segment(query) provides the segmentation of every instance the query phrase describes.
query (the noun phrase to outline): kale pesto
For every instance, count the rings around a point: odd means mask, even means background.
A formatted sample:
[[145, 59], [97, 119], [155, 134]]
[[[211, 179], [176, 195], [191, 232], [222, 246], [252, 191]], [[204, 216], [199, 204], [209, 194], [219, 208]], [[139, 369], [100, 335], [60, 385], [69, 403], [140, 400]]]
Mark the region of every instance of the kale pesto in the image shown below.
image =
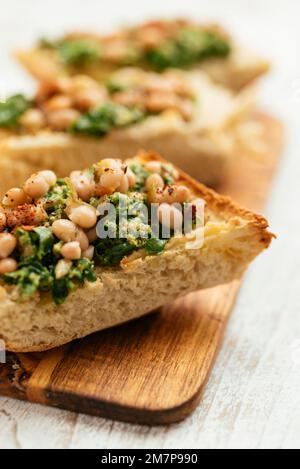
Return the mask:
[[[230, 54], [231, 48], [229, 40], [216, 31], [204, 29], [200, 26], [190, 25], [181, 26], [166, 35], [167, 37], [161, 41], [158, 45], [145, 47], [140, 43], [139, 34], [143, 28], [134, 28], [125, 35], [123, 39], [123, 44], [124, 52], [120, 54], [120, 57], [112, 61], [115, 65], [124, 66], [138, 66], [153, 69], [151, 70], [162, 71], [170, 67], [184, 69], [192, 66], [205, 60], [216, 57], [225, 57]], [[107, 46], [107, 41], [101, 40], [100, 36], [98, 41], [92, 39], [80, 38], [67, 38], [56, 41], [51, 41], [44, 38], [39, 43], [40, 47], [55, 50], [60, 60], [67, 66], [71, 66], [79, 68], [90, 63], [103, 62], [110, 62], [111, 60], [105, 56], [105, 50]], [[113, 92], [118, 91], [113, 83], [110, 85]]]
[[58, 241], [52, 233], [52, 229], [41, 226], [34, 228], [30, 231], [19, 228], [15, 231], [15, 235], [18, 240], [18, 249], [15, 254], [15, 257], [18, 262], [18, 270], [14, 272], [3, 275], [4, 281], [8, 284], [18, 286], [21, 300], [27, 300], [37, 292], [49, 292], [57, 305], [62, 304], [70, 293], [76, 288], [84, 283], [85, 280], [92, 281], [96, 280], [93, 262], [87, 259], [83, 259], [75, 261], [70, 271], [67, 275], [60, 279], [55, 279], [55, 266], [58, 261], [59, 256], [55, 254], [54, 246]]
[[146, 116], [143, 112], [135, 108], [131, 109], [112, 102], [108, 102], [97, 109], [84, 114], [71, 126], [70, 131], [75, 134], [85, 134], [94, 137], [100, 137], [107, 134], [114, 129], [122, 128], [141, 121]]
[[0, 127], [5, 128], [11, 128], [15, 127], [18, 123], [19, 118], [30, 108], [32, 104], [30, 100], [29, 100], [24, 96], [20, 94], [9, 97], [5, 102], [0, 102]]
[[82, 67], [89, 64], [96, 62], [101, 59], [101, 51], [99, 45], [91, 41], [82, 39], [80, 40], [65, 40], [58, 42], [57, 49], [59, 56], [64, 63], [70, 66], [78, 67]]
[[43, 200], [44, 209], [45, 209], [49, 217], [48, 222], [53, 223], [57, 219], [61, 218], [66, 207], [67, 202], [68, 198], [72, 195], [72, 189], [71, 185], [69, 181], [65, 179], [58, 179], [55, 185], [49, 191], [46, 195]]
[[101, 49], [99, 45], [94, 41], [89, 40], [85, 39], [64, 39], [56, 41], [52, 41], [47, 38], [41, 38], [39, 42], [39, 46], [44, 49], [52, 50], [57, 52], [60, 60], [68, 66], [77, 67], [79, 68], [92, 63], [99, 61], [101, 57]]
[[184, 69], [210, 58], [217, 57], [225, 57], [229, 55], [230, 51], [229, 43], [216, 33], [199, 29], [187, 28], [180, 31], [176, 37], [165, 41], [160, 46], [150, 50], [146, 53], [145, 60], [147, 64], [158, 71], [162, 71], [168, 68], [180, 68]]
[[[115, 266], [119, 264], [123, 258], [140, 249], [144, 249], [148, 255], [157, 255], [163, 252], [163, 251], [168, 240], [159, 239], [155, 237], [151, 229], [150, 211], [148, 211], [146, 219], [142, 208], [147, 204], [147, 200], [144, 194], [139, 192], [133, 191], [124, 195], [117, 193], [105, 198], [103, 202], [114, 204], [116, 211], [116, 222], [107, 220], [105, 227], [107, 231], [113, 234], [113, 238], [109, 237], [97, 240], [95, 244], [95, 262], [105, 266]], [[126, 209], [126, 226], [122, 225], [121, 213], [124, 208]], [[137, 171], [138, 164], [129, 166]], [[134, 236], [130, 235], [130, 232], [135, 232]], [[121, 196], [122, 198], [122, 206], [121, 203]]]
[[130, 168], [134, 175], [135, 175], [136, 181], [135, 186], [131, 189], [134, 191], [140, 191], [144, 189], [145, 187], [146, 181], [148, 177], [150, 174], [143, 166], [137, 163], [130, 164]]

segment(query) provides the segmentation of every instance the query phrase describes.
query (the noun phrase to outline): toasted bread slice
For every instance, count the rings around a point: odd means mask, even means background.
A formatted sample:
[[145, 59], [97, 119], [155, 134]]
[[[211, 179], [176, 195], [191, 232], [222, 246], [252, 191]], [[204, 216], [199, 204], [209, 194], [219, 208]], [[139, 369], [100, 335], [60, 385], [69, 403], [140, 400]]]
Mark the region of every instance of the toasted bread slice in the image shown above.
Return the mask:
[[[198, 61], [184, 63], [170, 62], [170, 66], [204, 71], [212, 80], [237, 92], [249, 84], [255, 81], [269, 70], [270, 66], [268, 61], [233, 41], [225, 31], [219, 25], [199, 25], [187, 20], [173, 20], [169, 21], [156, 21], [138, 25], [130, 29], [121, 29], [108, 37], [86, 32], [74, 32], [57, 41], [71, 40], [89, 41], [93, 44], [100, 46], [100, 59], [90, 63], [65, 63], [55, 47], [51, 47], [51, 43], [37, 46], [29, 50], [18, 50], [15, 55], [27, 70], [36, 78], [41, 81], [55, 79], [59, 76], [83, 73], [101, 81], [106, 80], [109, 75], [117, 69], [129, 63], [150, 70], [152, 66], [159, 65], [166, 66], [166, 64], [147, 62], [147, 55], [152, 49], [156, 50], [157, 45], [162, 54], [169, 51], [167, 41], [182, 34], [182, 31], [195, 31], [199, 30], [217, 35], [223, 44], [220, 53], [201, 55]], [[131, 46], [136, 47], [136, 52], [145, 54], [144, 60], [131, 55], [131, 59], [119, 60], [117, 56]], [[191, 39], [193, 48], [197, 42], [196, 37], [188, 39], [188, 46]], [[203, 42], [203, 38], [199, 38], [200, 44]], [[190, 52], [186, 49], [185, 56]]]
[[[175, 71], [170, 75], [182, 79], [191, 89], [195, 97], [192, 118], [187, 122], [178, 113], [171, 110], [150, 116], [138, 123], [111, 132], [103, 137], [89, 137], [73, 135], [67, 132], [53, 131], [47, 128], [33, 134], [25, 131], [19, 134], [13, 131], [0, 132], [0, 171], [6, 176], [0, 180], [0, 193], [4, 193], [8, 188], [22, 183], [24, 179], [37, 170], [45, 168], [54, 170], [60, 176], [67, 174], [74, 168], [83, 169], [105, 157], [122, 158], [128, 159], [141, 148], [161, 152], [166, 158], [209, 186], [215, 186], [222, 178], [228, 162], [233, 155], [236, 145], [236, 130], [240, 122], [246, 118], [253, 106], [254, 90], [252, 86], [235, 95], [230, 91], [213, 83], [201, 72], [186, 72]], [[149, 74], [137, 69], [124, 69], [117, 75], [122, 83], [122, 76], [132, 74], [140, 78]]]
[[[270, 245], [273, 236], [268, 230], [268, 223], [264, 218], [239, 207], [228, 198], [219, 195], [179, 171], [179, 182], [189, 188], [194, 197], [203, 199], [206, 205], [205, 214], [204, 243], [201, 248], [187, 249], [186, 238], [171, 238], [162, 254], [157, 256], [148, 256], [142, 249], [127, 257], [118, 267], [108, 268], [96, 267], [97, 282], [87, 283], [69, 296], [64, 304], [57, 306], [46, 296], [42, 295], [24, 303], [18, 303], [4, 286], [0, 290], [1, 297], [0, 308], [0, 337], [5, 341], [7, 349], [17, 352], [43, 351], [66, 343], [93, 333], [142, 316], [171, 301], [190, 292], [217, 286], [240, 278], [252, 260]], [[154, 161], [167, 162], [155, 154], [141, 154], [132, 160], [142, 164]]]

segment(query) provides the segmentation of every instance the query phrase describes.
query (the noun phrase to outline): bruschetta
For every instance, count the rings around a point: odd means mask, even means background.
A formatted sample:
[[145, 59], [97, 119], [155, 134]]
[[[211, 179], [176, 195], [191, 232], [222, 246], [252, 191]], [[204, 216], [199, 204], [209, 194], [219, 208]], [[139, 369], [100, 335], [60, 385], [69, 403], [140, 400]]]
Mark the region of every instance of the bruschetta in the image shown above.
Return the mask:
[[52, 82], [41, 83], [35, 98], [29, 99], [17, 94], [0, 104], [0, 170], [6, 176], [0, 180], [0, 189], [2, 193], [13, 184], [19, 184], [34, 171], [44, 168], [54, 170], [59, 177], [67, 174], [74, 168], [82, 169], [108, 156], [114, 158], [128, 158], [142, 148], [162, 152], [164, 156], [207, 185], [216, 185], [222, 178], [228, 162], [233, 155], [236, 144], [236, 128], [248, 115], [253, 105], [253, 88], [249, 87], [237, 94], [211, 82], [209, 78], [200, 71], [184, 72], [175, 70], [159, 74], [135, 68], [129, 68], [115, 72], [105, 86], [87, 76], [64, 77]]
[[269, 63], [258, 55], [251, 52], [238, 44], [220, 26], [200, 24], [189, 20], [180, 20], [152, 21], [129, 28], [121, 29], [110, 35], [102, 35], [86, 32], [74, 32], [55, 40], [42, 39], [33, 49], [17, 52], [17, 57], [32, 75], [43, 81], [56, 78], [63, 75], [86, 74], [98, 80], [105, 80], [114, 70], [129, 65], [160, 72], [170, 68], [176, 68], [188, 70], [193, 69], [201, 70], [208, 74], [211, 79], [236, 91], [253, 82], [269, 70]]
[[[142, 316], [159, 307], [187, 293], [220, 285], [240, 278], [251, 261], [270, 245], [273, 236], [268, 230], [268, 223], [264, 218], [239, 207], [228, 198], [221, 196], [192, 179], [167, 161], [154, 154], [141, 153], [128, 161], [105, 159], [85, 171], [73, 171], [68, 178], [60, 179], [51, 171], [42, 171], [31, 176], [21, 188], [12, 188], [4, 197], [0, 210], [0, 337], [5, 343], [8, 350], [19, 352], [44, 351], [90, 334]], [[107, 217], [108, 204], [114, 208], [116, 217]], [[158, 219], [158, 230], [156, 234], [152, 223], [152, 214]], [[182, 230], [188, 212], [191, 223], [186, 231]], [[121, 205], [126, 208], [126, 224], [121, 217]], [[165, 227], [169, 235], [163, 234]]]

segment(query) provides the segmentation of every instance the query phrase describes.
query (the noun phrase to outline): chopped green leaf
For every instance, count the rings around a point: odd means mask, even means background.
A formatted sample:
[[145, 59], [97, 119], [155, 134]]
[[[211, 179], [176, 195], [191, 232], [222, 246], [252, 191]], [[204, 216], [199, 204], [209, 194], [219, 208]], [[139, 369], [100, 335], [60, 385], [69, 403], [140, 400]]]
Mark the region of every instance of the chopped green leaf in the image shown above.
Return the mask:
[[55, 243], [55, 239], [54, 237], [51, 229], [41, 226], [34, 229], [33, 232], [37, 234], [38, 238], [38, 243], [37, 256], [39, 260], [43, 259], [47, 256], [51, 255], [53, 247]]
[[52, 224], [56, 219], [60, 219], [66, 206], [67, 201], [71, 194], [72, 189], [67, 180], [63, 179], [58, 179], [55, 185], [50, 190], [46, 195], [43, 200], [45, 209], [49, 217], [49, 220]]
[[95, 254], [96, 254], [96, 259], [100, 265], [107, 266], [115, 266], [119, 264], [125, 256], [127, 256], [133, 253], [135, 249], [135, 246], [130, 244], [127, 240], [114, 239], [106, 238], [107, 239], [102, 239], [97, 242]]
[[50, 265], [46, 265], [34, 257], [29, 257], [20, 262], [19, 269], [15, 272], [3, 275], [3, 279], [9, 284], [18, 286], [20, 290], [20, 295], [22, 300], [27, 300], [33, 296], [36, 292], [50, 292], [56, 304], [59, 305], [63, 303], [68, 296], [70, 292], [75, 290], [79, 285], [83, 285], [85, 280], [92, 282], [96, 281], [96, 276], [94, 272], [94, 266], [93, 262], [87, 259], [82, 259], [74, 263], [74, 264], [68, 275], [62, 278], [57, 280], [54, 275], [54, 268]]
[[20, 94], [9, 97], [6, 101], [0, 103], [0, 127], [8, 128], [16, 126], [20, 117], [31, 107], [31, 102], [27, 98]]
[[97, 279], [96, 275], [94, 271], [94, 264], [91, 260], [87, 259], [84, 258], [76, 262], [75, 266], [71, 270], [69, 274], [70, 279], [76, 278], [82, 283], [86, 280], [90, 281], [91, 282], [95, 282]]
[[120, 83], [122, 82], [113, 81], [115, 80], [111, 80], [106, 83], [106, 87], [110, 94], [113, 94], [119, 92], [126, 91], [128, 88], [129, 87], [125, 84]]
[[130, 164], [130, 168], [134, 174], [136, 179], [136, 183], [134, 187], [131, 189], [134, 191], [139, 191], [143, 189], [145, 187], [146, 181], [150, 174], [142, 165], [137, 163]]
[[[120, 193], [115, 193], [105, 199], [116, 206], [117, 223], [107, 222], [107, 232], [113, 233], [115, 237], [110, 237], [103, 239], [98, 239], [95, 243], [95, 259], [98, 264], [105, 266], [117, 266], [125, 257], [130, 255], [137, 250], [145, 248], [147, 255], [158, 255], [163, 251], [167, 241], [154, 238], [152, 232], [150, 222], [151, 214], [143, 211], [146, 202], [145, 195], [138, 192], [129, 192], [126, 196], [122, 193], [122, 201], [126, 203], [122, 207], [126, 207], [126, 235], [124, 236], [121, 231], [122, 223], [119, 204], [120, 202]], [[135, 164], [134, 168], [136, 172], [141, 171], [142, 165]]]
[[94, 271], [94, 263], [87, 259], [81, 259], [74, 264], [68, 275], [65, 276], [60, 279], [54, 279], [52, 291], [52, 295], [54, 300], [57, 305], [61, 305], [66, 299], [71, 292], [75, 290], [78, 286], [83, 285], [85, 280], [91, 282], [95, 282], [97, 278]]
[[54, 300], [57, 305], [60, 305], [64, 303], [67, 298], [69, 294], [69, 292], [68, 281], [66, 277], [65, 277], [58, 279], [54, 279], [52, 291], [52, 295]]
[[20, 289], [21, 298], [25, 300], [30, 298], [38, 291], [46, 291], [52, 289], [53, 280], [53, 276], [47, 267], [43, 266], [41, 262], [29, 257], [20, 262], [18, 271], [3, 275], [4, 280], [9, 284], [17, 285]]
[[214, 57], [227, 57], [231, 49], [229, 43], [222, 36], [217, 33], [196, 28], [185, 28], [179, 32], [176, 37], [166, 41], [157, 47], [148, 51], [146, 55], [146, 62], [152, 67], [160, 71], [170, 67], [179, 68], [186, 68], [206, 59]]
[[105, 135], [113, 129], [125, 127], [131, 124], [139, 122], [145, 115], [137, 109], [130, 109], [120, 105], [110, 102], [97, 109], [82, 115], [71, 127], [71, 132], [79, 134], [84, 134], [96, 137], [100, 137]]
[[26, 231], [25, 230], [21, 228], [17, 228], [14, 233], [16, 237], [18, 240], [18, 248], [21, 259], [28, 257], [31, 257], [36, 255], [37, 250], [37, 246], [32, 242], [32, 238], [30, 232]]
[[100, 48], [98, 44], [89, 40], [77, 39], [72, 40], [64, 40], [60, 41], [57, 47], [58, 52], [61, 58], [67, 65], [80, 67], [88, 64], [93, 63], [100, 59], [101, 53]]
[[161, 253], [164, 249], [167, 242], [167, 240], [163, 240], [156, 238], [152, 238], [148, 239], [145, 245], [145, 249], [148, 255], [157, 255]]

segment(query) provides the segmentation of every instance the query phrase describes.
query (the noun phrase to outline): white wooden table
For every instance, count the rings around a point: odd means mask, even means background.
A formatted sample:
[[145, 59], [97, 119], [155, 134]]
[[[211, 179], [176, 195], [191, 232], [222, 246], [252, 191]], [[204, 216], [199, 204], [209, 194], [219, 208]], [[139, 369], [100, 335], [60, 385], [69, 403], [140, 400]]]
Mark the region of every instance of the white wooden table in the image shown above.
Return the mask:
[[78, 26], [109, 26], [122, 21], [133, 21], [142, 17], [173, 13], [190, 14], [194, 16], [224, 19], [243, 38], [274, 59], [275, 65], [274, 74], [263, 84], [262, 101], [266, 107], [282, 117], [287, 127], [287, 145], [283, 161], [275, 183], [267, 212], [272, 228], [278, 235], [278, 240], [273, 244], [272, 249], [255, 262], [246, 277], [238, 302], [227, 331], [222, 349], [198, 410], [186, 421], [177, 425], [154, 429], [117, 423], [7, 399], [0, 397], [0, 448], [234, 448], [300, 448], [300, 184], [300, 76], [299, 55], [296, 50], [300, 42], [298, 20], [300, 12], [300, 3], [293, 0], [228, 0], [218, 1], [182, 0], [142, 2], [127, 0], [124, 12], [124, 0], [97, 1], [93, 0], [53, 0], [47, 3], [31, 0], [0, 0], [1, 13], [0, 90], [3, 93], [20, 88], [30, 90], [33, 84], [17, 65], [9, 59], [8, 50], [17, 44], [26, 44], [44, 32], [54, 32]]

